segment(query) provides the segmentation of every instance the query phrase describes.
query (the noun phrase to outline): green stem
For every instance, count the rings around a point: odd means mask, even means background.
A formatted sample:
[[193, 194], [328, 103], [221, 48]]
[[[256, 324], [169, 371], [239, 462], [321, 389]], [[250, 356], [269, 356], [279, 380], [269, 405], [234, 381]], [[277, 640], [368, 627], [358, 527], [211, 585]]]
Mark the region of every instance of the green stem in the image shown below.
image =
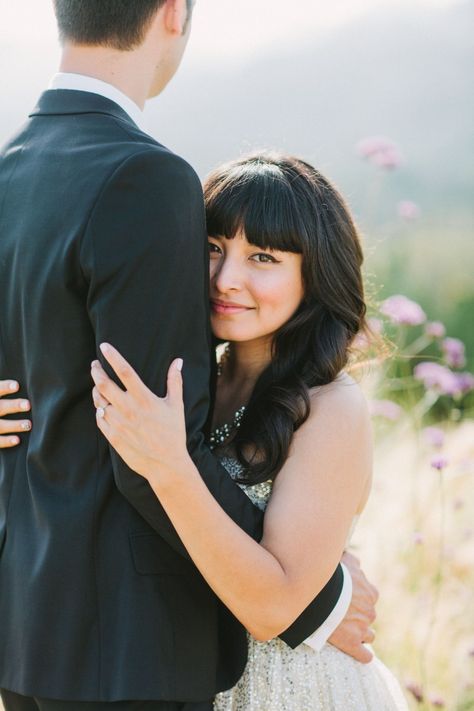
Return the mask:
[[432, 337], [423, 334], [405, 348], [404, 352], [404, 356], [412, 356], [416, 355], [426, 349], [433, 341]]
[[426, 634], [421, 648], [420, 659], [420, 672], [422, 683], [422, 688], [426, 691], [429, 687], [429, 674], [427, 657], [432, 640], [433, 632], [437, 617], [443, 582], [444, 552], [445, 542], [445, 525], [446, 503], [443, 471], [439, 471], [439, 478], [440, 521], [439, 530], [438, 560], [435, 579], [435, 589]]

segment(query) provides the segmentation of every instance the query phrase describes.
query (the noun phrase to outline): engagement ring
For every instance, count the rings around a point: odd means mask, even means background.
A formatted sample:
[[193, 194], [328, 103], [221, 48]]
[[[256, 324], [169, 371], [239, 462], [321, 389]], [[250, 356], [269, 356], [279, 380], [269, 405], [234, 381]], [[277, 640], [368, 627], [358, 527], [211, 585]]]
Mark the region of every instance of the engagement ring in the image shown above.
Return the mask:
[[105, 418], [106, 410], [106, 408], [111, 404], [109, 403], [103, 407], [98, 407], [96, 411], [97, 417], [101, 419]]

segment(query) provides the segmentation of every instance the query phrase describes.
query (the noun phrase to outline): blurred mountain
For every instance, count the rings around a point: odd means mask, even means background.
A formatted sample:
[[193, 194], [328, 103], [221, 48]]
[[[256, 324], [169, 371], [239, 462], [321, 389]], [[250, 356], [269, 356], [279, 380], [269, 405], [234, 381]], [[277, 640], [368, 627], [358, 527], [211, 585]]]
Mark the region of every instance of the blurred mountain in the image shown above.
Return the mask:
[[[256, 147], [274, 147], [300, 154], [328, 173], [340, 186], [357, 212], [366, 213], [368, 200], [378, 204], [370, 206], [375, 223], [394, 215], [397, 200], [410, 199], [420, 204], [423, 213], [450, 215], [452, 220], [469, 218], [470, 189], [474, 183], [472, 125], [474, 98], [470, 83], [473, 54], [472, 34], [474, 3], [470, 0], [445, 9], [407, 10], [374, 12], [324, 37], [288, 50], [276, 46], [271, 54], [245, 60], [245, 37], [242, 37], [242, 59], [239, 64], [192, 66], [186, 63], [181, 73], [158, 101], [151, 103], [147, 112], [149, 129], [159, 140], [185, 155], [203, 177], [213, 165]], [[373, 195], [374, 168], [363, 163], [355, 154], [355, 145], [363, 136], [384, 135], [398, 143], [405, 159], [401, 168], [384, 177], [384, 185]]]
[[[470, 218], [470, 192], [474, 182], [472, 124], [474, 97], [470, 84], [474, 56], [472, 37], [474, 0], [462, 0], [444, 9], [413, 3], [392, 10], [381, 2], [379, 8], [328, 33], [320, 32], [296, 46], [289, 35], [287, 43], [255, 56], [242, 35], [242, 49], [238, 58], [199, 64], [190, 51], [179, 73], [161, 97], [149, 103], [145, 113], [148, 129], [156, 138], [186, 157], [203, 177], [215, 164], [257, 147], [278, 148], [304, 156], [335, 180], [363, 221], [376, 226], [396, 218], [396, 205], [399, 200], [410, 199], [421, 205], [422, 214], [465, 227]], [[54, 70], [55, 52], [49, 36], [47, 51], [40, 52], [42, 39], [23, 53], [8, 40], [8, 33], [0, 45], [1, 82], [3, 99], [0, 114], [0, 144], [4, 141], [28, 112]], [[383, 135], [398, 143], [405, 159], [400, 169], [382, 176], [356, 156], [355, 145], [363, 136]], [[232, 25], [222, 29], [231, 35]]]

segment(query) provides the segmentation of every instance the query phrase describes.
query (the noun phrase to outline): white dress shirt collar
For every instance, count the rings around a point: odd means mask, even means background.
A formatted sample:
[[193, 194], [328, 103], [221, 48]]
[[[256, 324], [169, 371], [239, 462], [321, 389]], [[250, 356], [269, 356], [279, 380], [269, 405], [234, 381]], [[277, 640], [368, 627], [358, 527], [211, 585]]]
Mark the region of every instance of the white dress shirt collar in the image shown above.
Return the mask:
[[117, 88], [108, 83], [93, 77], [74, 73], [59, 72], [53, 76], [49, 86], [50, 90], [62, 89], [83, 91], [97, 94], [109, 99], [119, 105], [139, 127], [143, 121], [143, 113], [136, 103]]

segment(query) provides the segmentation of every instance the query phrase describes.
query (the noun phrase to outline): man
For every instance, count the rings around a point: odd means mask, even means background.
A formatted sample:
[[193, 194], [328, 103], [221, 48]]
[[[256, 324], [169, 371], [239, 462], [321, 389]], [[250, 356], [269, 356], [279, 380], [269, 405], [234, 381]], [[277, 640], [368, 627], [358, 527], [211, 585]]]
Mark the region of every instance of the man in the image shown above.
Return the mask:
[[[134, 475], [97, 434], [90, 394], [89, 366], [103, 340], [115, 343], [153, 390], [162, 394], [169, 364], [175, 353], [182, 354], [187, 363], [185, 388], [188, 448], [207, 486], [228, 514], [254, 539], [261, 536], [262, 514], [222, 470], [205, 445], [203, 434], [208, 413], [211, 345], [208, 318], [208, 261], [202, 193], [196, 174], [185, 163], [138, 128], [146, 99], [161, 92], [177, 70], [189, 37], [192, 6], [184, 0], [54, 0], [63, 49], [60, 71], [33, 111], [28, 122], [0, 154], [0, 243], [2, 323], [0, 337], [2, 370], [17, 376], [31, 403], [36, 425], [19, 446], [2, 452], [0, 474], [0, 686], [7, 711], [83, 711], [104, 709], [162, 711], [211, 709], [213, 694], [236, 683], [247, 660], [245, 631], [215, 597], [190, 560], [170, 522], [145, 481]], [[281, 638], [296, 647], [329, 617], [328, 635], [340, 621], [343, 572], [340, 566], [318, 598]], [[354, 561], [349, 560], [360, 579], [347, 620], [332, 641], [364, 658], [363, 640], [370, 642], [373, 594]], [[365, 607], [365, 622], [358, 622]]]

